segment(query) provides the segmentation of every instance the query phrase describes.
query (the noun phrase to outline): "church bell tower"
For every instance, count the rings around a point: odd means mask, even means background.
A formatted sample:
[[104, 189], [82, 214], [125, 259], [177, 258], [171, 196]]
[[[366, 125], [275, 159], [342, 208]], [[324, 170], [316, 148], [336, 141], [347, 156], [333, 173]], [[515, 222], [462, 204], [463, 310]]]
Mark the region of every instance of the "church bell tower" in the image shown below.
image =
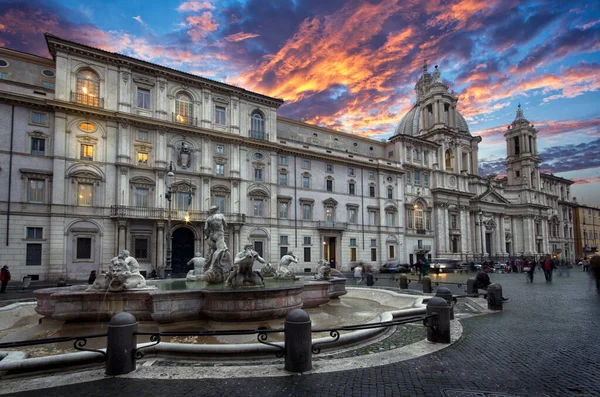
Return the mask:
[[508, 127], [504, 135], [506, 139], [507, 151], [506, 165], [507, 169], [507, 180], [508, 186], [520, 186], [525, 189], [540, 190], [540, 184], [539, 165], [541, 161], [537, 153], [537, 131], [524, 116], [520, 103], [517, 110], [515, 120]]

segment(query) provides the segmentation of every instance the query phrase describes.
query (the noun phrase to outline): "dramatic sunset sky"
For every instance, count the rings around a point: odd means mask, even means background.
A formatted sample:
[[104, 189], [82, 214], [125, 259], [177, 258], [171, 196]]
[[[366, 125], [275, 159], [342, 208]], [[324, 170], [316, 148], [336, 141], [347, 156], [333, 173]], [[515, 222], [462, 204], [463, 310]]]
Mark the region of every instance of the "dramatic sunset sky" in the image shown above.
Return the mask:
[[0, 0], [0, 46], [49, 57], [42, 33], [48, 32], [61, 37], [236, 85], [285, 100], [279, 115], [378, 139], [390, 137], [400, 119], [415, 104], [414, 86], [424, 61], [439, 66], [444, 81], [459, 94], [459, 110], [466, 118], [472, 133], [483, 137], [480, 152], [482, 174], [504, 173], [503, 159], [506, 154], [503, 132], [515, 116], [517, 105], [521, 103], [526, 118], [539, 129], [538, 142], [543, 171], [574, 180], [573, 193], [581, 203], [600, 207], [600, 1], [432, 0], [248, 0], [164, 1], [158, 0], [18, 1]]

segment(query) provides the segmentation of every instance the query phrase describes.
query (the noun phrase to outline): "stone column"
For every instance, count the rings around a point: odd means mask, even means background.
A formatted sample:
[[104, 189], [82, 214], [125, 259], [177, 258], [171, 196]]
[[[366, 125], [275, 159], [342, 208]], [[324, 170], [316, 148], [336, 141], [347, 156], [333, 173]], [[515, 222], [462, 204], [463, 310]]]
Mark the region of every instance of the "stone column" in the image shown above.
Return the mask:
[[449, 217], [448, 208], [446, 205], [443, 209], [443, 212], [444, 228], [442, 229], [444, 237], [445, 252], [449, 252], [451, 251], [449, 230], [450, 230], [449, 225]]
[[126, 237], [127, 229], [126, 231], [127, 221], [121, 220], [119, 222], [119, 239], [117, 253], [121, 251], [122, 250], [127, 249], [126, 246]]
[[165, 257], [164, 244], [165, 246], [164, 227], [164, 222], [159, 221], [157, 224], [157, 243], [156, 262], [154, 268], [162, 267], [164, 265]]
[[474, 219], [475, 243], [475, 247], [474, 252], [479, 255], [483, 254], [482, 253], [481, 250], [481, 229], [482, 225], [480, 223], [477, 213], [474, 213]]
[[467, 238], [468, 234], [468, 213], [465, 206], [460, 206], [460, 221], [461, 241], [460, 250], [462, 254], [468, 253], [468, 242]]
[[505, 221], [504, 214], [500, 214], [499, 217], [500, 223], [499, 221], [500, 227], [500, 240], [501, 248], [500, 252], [505, 255], [509, 253], [506, 250], [506, 244], [505, 225]]

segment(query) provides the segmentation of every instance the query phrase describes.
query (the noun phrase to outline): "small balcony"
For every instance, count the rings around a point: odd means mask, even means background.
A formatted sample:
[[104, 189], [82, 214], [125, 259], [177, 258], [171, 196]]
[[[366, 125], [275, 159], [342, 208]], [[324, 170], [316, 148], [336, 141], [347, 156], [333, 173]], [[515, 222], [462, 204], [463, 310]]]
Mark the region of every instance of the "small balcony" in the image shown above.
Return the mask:
[[415, 245], [413, 249], [413, 252], [416, 253], [426, 253], [431, 251], [431, 245]]
[[251, 139], [258, 140], [264, 140], [268, 141], [270, 136], [263, 131], [253, 130], [249, 130], [249, 136]]
[[172, 113], [172, 122], [180, 124], [195, 126], [197, 126], [197, 117], [188, 116], [174, 113]]
[[342, 231], [347, 229], [347, 223], [343, 222], [327, 221], [318, 221], [317, 225], [317, 229], [322, 230], [335, 230]]
[[102, 108], [104, 107], [104, 98], [97, 97], [92, 95], [74, 92], [71, 92], [71, 102], [75, 102], [79, 104], [91, 107]]

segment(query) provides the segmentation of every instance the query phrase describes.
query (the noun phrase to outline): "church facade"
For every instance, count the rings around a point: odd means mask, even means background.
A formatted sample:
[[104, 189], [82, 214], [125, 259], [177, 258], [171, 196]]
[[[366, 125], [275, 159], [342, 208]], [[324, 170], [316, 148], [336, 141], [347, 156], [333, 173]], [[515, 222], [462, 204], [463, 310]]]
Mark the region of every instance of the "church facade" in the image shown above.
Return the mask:
[[505, 134], [507, 146], [506, 177], [480, 177], [478, 169], [478, 147], [482, 138], [470, 134], [466, 121], [457, 110], [458, 96], [443, 83], [437, 68], [431, 74], [425, 66], [416, 86], [416, 105], [401, 119], [392, 138], [382, 142], [277, 116], [281, 100], [144, 61], [46, 35], [52, 59], [48, 59], [0, 48], [0, 132], [3, 145], [0, 154], [0, 183], [8, 188], [0, 196], [0, 263], [8, 263], [15, 278], [30, 275], [40, 279], [84, 279], [91, 270], [101, 269], [121, 250], [128, 249], [144, 271], [164, 272], [168, 235], [172, 237], [172, 267], [175, 274], [188, 272], [187, 262], [197, 252], [205, 252], [204, 222], [211, 206], [216, 205], [227, 219], [226, 244], [233, 253], [241, 250], [245, 244], [252, 244], [264, 259], [275, 264], [289, 250], [300, 258], [295, 272], [315, 272], [318, 260], [325, 259], [342, 271], [360, 260], [376, 268], [389, 259], [411, 264], [420, 259], [452, 258], [464, 261], [548, 254], [571, 261], [574, 257], [572, 181], [539, 172], [536, 130], [525, 118], [521, 108]]

